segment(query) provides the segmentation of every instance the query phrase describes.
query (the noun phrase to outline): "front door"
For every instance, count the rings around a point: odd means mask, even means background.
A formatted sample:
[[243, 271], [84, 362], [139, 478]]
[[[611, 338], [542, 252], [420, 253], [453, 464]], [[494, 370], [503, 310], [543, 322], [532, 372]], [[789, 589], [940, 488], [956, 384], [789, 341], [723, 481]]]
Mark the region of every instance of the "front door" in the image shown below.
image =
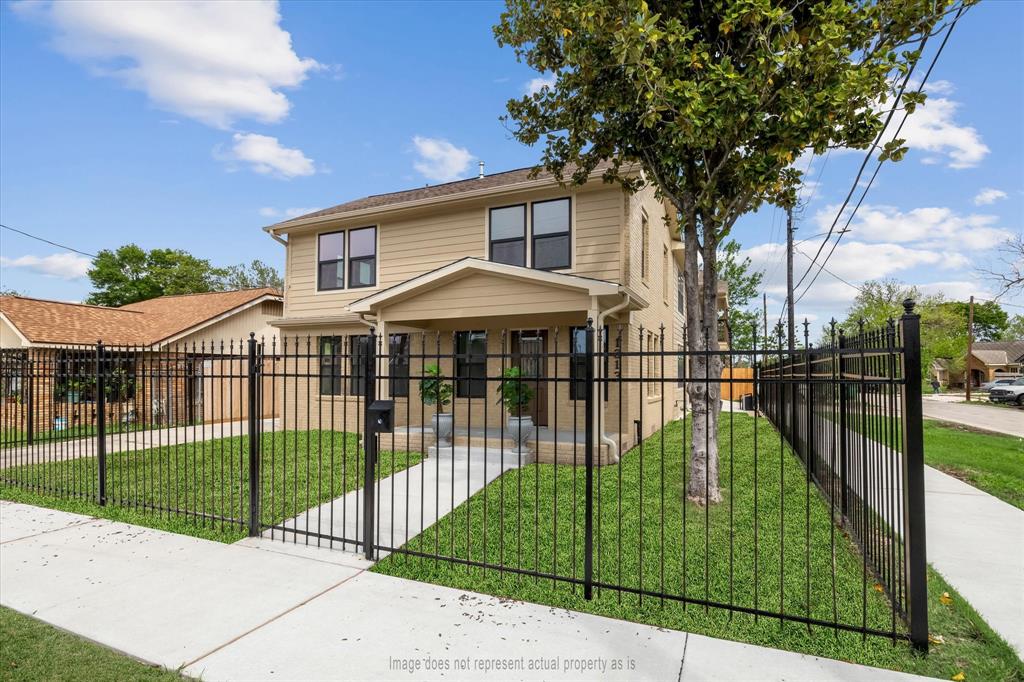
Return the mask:
[[525, 412], [530, 415], [537, 426], [548, 426], [548, 386], [545, 380], [547, 336], [546, 330], [519, 330], [512, 333], [512, 365], [519, 367], [524, 378], [533, 390], [534, 396]]

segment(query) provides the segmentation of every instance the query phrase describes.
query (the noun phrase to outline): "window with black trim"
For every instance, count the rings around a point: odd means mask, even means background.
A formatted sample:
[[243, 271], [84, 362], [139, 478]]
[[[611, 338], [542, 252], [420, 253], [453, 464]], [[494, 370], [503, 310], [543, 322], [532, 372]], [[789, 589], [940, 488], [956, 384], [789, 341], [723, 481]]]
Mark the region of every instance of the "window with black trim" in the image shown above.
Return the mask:
[[320, 395], [341, 395], [342, 336], [322, 336], [318, 338], [319, 358]]
[[365, 372], [366, 358], [370, 352], [370, 337], [366, 335], [354, 335], [349, 337], [350, 349], [349, 395], [356, 396], [364, 396], [366, 391]]
[[[587, 398], [586, 367], [586, 327], [573, 327], [571, 331], [570, 367], [569, 400], [583, 400]], [[608, 401], [609, 391], [610, 364], [609, 341], [609, 327], [605, 324], [603, 338], [603, 351], [595, 348], [596, 352], [603, 353], [603, 389], [604, 399]], [[599, 340], [595, 338], [595, 345]]]
[[392, 397], [409, 397], [409, 381], [410, 339], [408, 334], [390, 334], [389, 339], [389, 392]]
[[349, 288], [355, 288], [370, 287], [376, 285], [376, 250], [377, 246], [376, 233], [376, 226], [349, 230], [348, 235], [349, 245], [348, 276]]
[[650, 264], [649, 243], [649, 221], [646, 213], [641, 213], [641, 252], [640, 256], [641, 272], [642, 278], [646, 280], [649, 275]]
[[517, 205], [490, 209], [489, 218], [490, 236], [490, 261], [519, 266], [526, 266], [526, 205]]
[[486, 331], [464, 331], [456, 333], [456, 396], [466, 398], [481, 398], [486, 397], [487, 358], [486, 354], [487, 346], [487, 340]]
[[569, 198], [548, 200], [531, 204], [532, 254], [532, 266], [536, 269], [551, 270], [571, 267], [571, 203]]
[[326, 290], [343, 289], [345, 285], [344, 268], [345, 244], [345, 231], [318, 234], [318, 290]]

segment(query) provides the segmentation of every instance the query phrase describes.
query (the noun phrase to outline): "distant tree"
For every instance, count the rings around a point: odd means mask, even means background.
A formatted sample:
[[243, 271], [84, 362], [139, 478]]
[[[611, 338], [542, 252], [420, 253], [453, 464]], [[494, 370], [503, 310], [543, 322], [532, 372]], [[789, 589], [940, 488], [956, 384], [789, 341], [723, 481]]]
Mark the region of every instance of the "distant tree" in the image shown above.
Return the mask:
[[736, 240], [729, 240], [722, 246], [716, 257], [719, 279], [727, 284], [729, 305], [728, 316], [732, 348], [743, 350], [749, 350], [753, 347], [755, 326], [759, 317], [756, 312], [746, 309], [750, 302], [756, 297], [764, 276], [762, 271], [752, 270], [752, 262], [749, 257], [739, 258], [741, 246]]
[[[974, 335], [976, 341], [987, 341], [998, 340], [1007, 326], [1009, 319], [1008, 315], [996, 301], [974, 302]], [[955, 314], [959, 315], [963, 320], [965, 328], [970, 318], [969, 303], [960, 301], [944, 303], [951, 308]]]
[[1024, 315], [1020, 314], [1011, 317], [1008, 321], [1000, 336], [1000, 340], [1007, 341], [1013, 341], [1024, 340]]
[[22, 296], [23, 294], [17, 290], [6, 288], [2, 288], [0, 291], [0, 296]]
[[225, 267], [218, 283], [218, 287], [222, 290], [230, 290], [268, 287], [283, 290], [283, 279], [277, 270], [271, 266], [259, 260], [253, 260], [248, 265], [244, 264]]
[[924, 297], [916, 286], [907, 285], [893, 278], [884, 278], [865, 282], [850, 308], [845, 319], [838, 324], [847, 337], [858, 333], [862, 320], [864, 330], [873, 330], [884, 327], [890, 319], [897, 320], [904, 313], [903, 302], [907, 299], [914, 300], [919, 309], [941, 301], [941, 297]]
[[134, 244], [127, 244], [115, 250], [102, 250], [93, 261], [88, 276], [95, 290], [87, 296], [86, 303], [110, 306], [120, 306], [165, 295], [209, 292], [216, 290], [222, 271], [212, 266], [208, 260], [197, 258], [182, 250], [164, 249], [155, 249], [148, 251]]
[[[907, 150], [903, 139], [877, 140], [896, 110], [893, 104], [939, 22], [951, 11], [961, 11], [971, 0], [839, 0], [809, 3], [804, 0], [509, 0], [494, 31], [499, 44], [513, 46], [517, 56], [539, 72], [553, 74], [553, 85], [506, 103], [513, 137], [526, 145], [543, 144], [542, 163], [556, 178], [582, 184], [601, 162], [612, 162], [602, 177], [634, 191], [649, 182], [677, 214], [685, 250], [686, 347], [692, 351], [704, 350], [704, 329], [717, 326], [717, 253], [738, 218], [767, 203], [791, 207], [802, 176], [792, 162], [807, 150], [820, 154], [833, 147], [864, 148], [878, 144], [881, 159], [899, 160]], [[720, 502], [717, 444], [720, 385], [692, 382], [687, 388], [693, 412], [689, 483], [685, 495], [698, 503]], [[694, 360], [694, 372], [714, 376], [721, 372], [721, 359], [715, 354]], [[897, 108], [910, 112], [924, 101], [924, 92], [906, 91]], [[711, 352], [717, 350], [717, 333], [708, 335]], [[696, 280], [700, 261], [705, 269], [702, 281]]]

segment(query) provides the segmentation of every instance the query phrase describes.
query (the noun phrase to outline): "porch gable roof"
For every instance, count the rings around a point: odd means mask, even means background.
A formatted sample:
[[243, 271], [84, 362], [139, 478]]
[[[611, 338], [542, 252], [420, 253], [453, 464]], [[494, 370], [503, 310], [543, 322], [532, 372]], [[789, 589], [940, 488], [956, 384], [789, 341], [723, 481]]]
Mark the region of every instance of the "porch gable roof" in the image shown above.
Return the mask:
[[499, 263], [474, 257], [466, 257], [353, 302], [348, 306], [350, 311], [357, 313], [371, 313], [387, 305], [399, 302], [443, 285], [476, 274], [484, 274], [521, 282], [568, 290], [589, 296], [607, 296], [616, 294], [621, 290], [618, 284], [597, 279]]

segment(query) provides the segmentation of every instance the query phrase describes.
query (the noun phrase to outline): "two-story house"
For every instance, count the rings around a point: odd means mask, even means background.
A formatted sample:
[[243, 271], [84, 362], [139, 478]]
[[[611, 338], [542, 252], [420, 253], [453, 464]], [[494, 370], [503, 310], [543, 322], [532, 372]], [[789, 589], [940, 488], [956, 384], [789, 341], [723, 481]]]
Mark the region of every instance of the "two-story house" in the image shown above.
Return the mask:
[[[583, 424], [580, 354], [588, 318], [605, 331], [603, 342], [613, 352], [674, 351], [682, 347], [679, 285], [682, 250], [673, 214], [650, 187], [633, 194], [601, 180], [602, 167], [594, 171], [586, 185], [562, 188], [548, 173], [532, 179], [528, 168], [454, 182], [361, 198], [264, 228], [287, 248], [284, 316], [276, 322], [286, 343], [311, 344], [325, 378], [300, 397], [290, 422], [301, 428], [344, 412], [339, 405], [363, 391], [358, 381], [331, 380], [340, 362], [332, 356], [359, 357], [370, 325], [388, 343], [383, 345], [390, 377], [381, 390], [396, 399], [397, 425], [427, 424], [433, 409], [419, 403], [416, 382], [424, 364], [440, 363], [446, 376], [456, 376], [453, 406], [456, 426], [497, 428], [504, 416], [485, 377], [498, 378], [504, 366], [517, 365], [525, 377], [538, 379], [530, 409], [540, 429], [580, 431]], [[637, 427], [649, 435], [661, 422], [662, 409], [670, 420], [678, 414], [682, 393], [676, 378], [681, 366], [675, 357], [651, 357], [620, 356], [599, 364], [596, 373], [606, 377], [647, 377], [648, 382], [628, 381], [602, 391], [601, 433], [612, 454], [635, 443]]]

